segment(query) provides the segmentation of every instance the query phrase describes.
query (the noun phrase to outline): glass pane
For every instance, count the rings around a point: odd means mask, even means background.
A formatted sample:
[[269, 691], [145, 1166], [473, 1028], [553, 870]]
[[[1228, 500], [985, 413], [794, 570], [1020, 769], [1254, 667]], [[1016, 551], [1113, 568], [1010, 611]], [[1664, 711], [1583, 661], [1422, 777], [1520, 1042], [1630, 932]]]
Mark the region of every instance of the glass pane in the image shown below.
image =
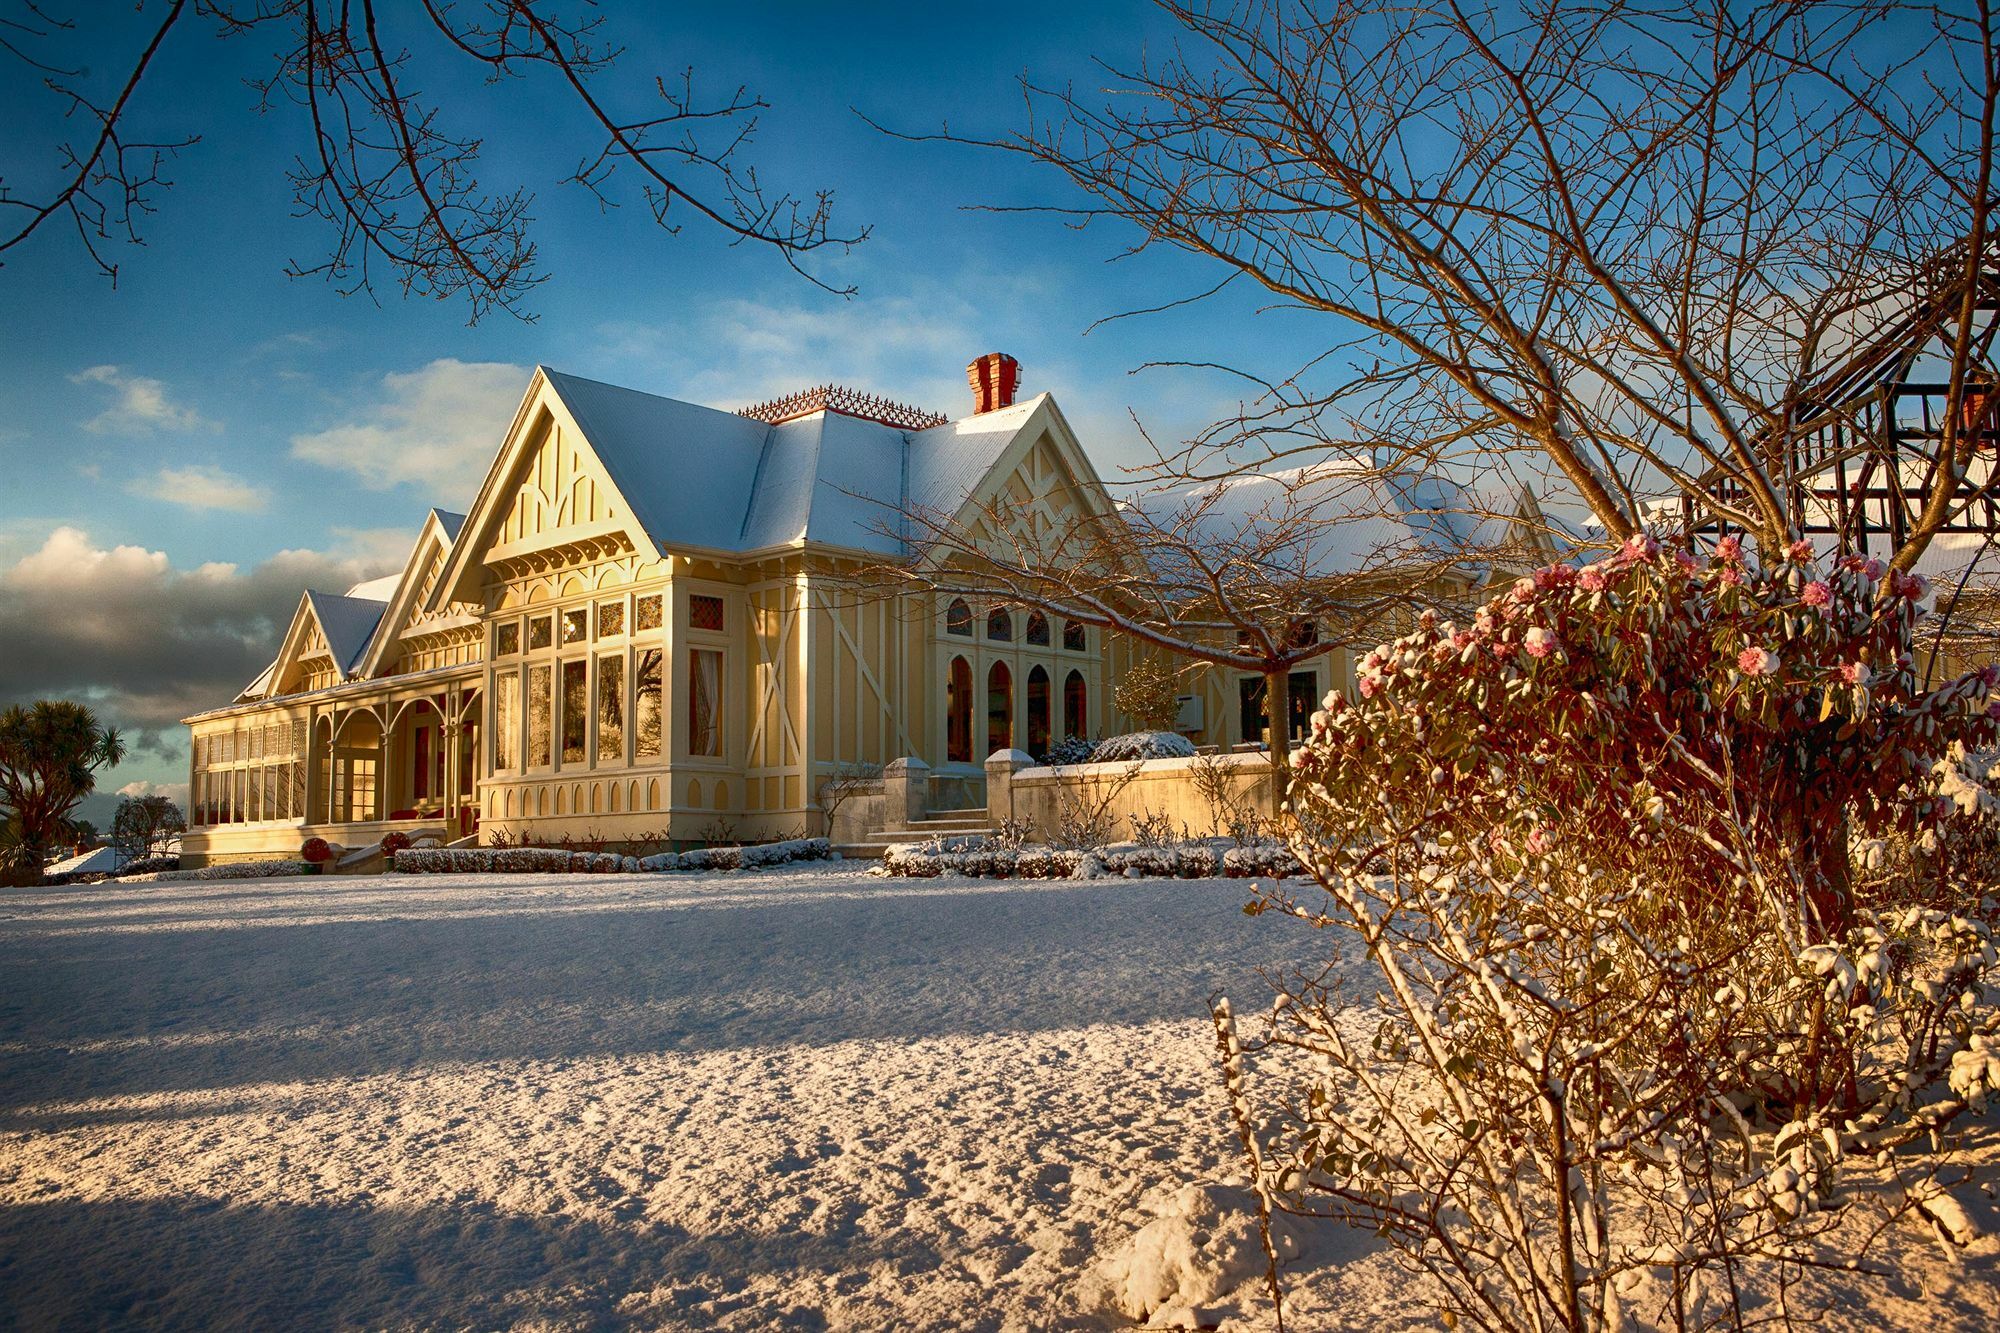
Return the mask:
[[695, 650], [690, 653], [689, 728], [689, 754], [694, 756], [719, 757], [721, 753], [720, 725], [722, 653], [712, 650]]
[[972, 633], [972, 615], [968, 604], [962, 599], [954, 599], [947, 608], [945, 623], [946, 632], [950, 634], [969, 637]]
[[495, 712], [493, 730], [493, 764], [496, 771], [510, 771], [516, 767], [517, 761], [520, 713], [520, 675], [516, 672], [505, 672], [496, 677]]
[[657, 758], [661, 752], [662, 652], [656, 649], [638, 651], [635, 661], [635, 715], [634, 720], [635, 758]]
[[584, 641], [588, 635], [588, 609], [580, 608], [562, 613], [562, 644], [568, 645]]
[[601, 638], [618, 636], [624, 634], [625, 606], [622, 600], [599, 602], [597, 609], [597, 634]]
[[547, 648], [551, 645], [551, 619], [547, 616], [532, 617], [528, 622], [528, 645], [531, 650]]
[[1039, 612], [1031, 612], [1028, 618], [1025, 633], [1026, 642], [1031, 645], [1046, 646], [1050, 645], [1050, 633], [1049, 624], [1045, 616]]
[[582, 660], [562, 663], [562, 759], [565, 764], [580, 764], [585, 761], [588, 712], [587, 683], [587, 663]]
[[657, 630], [662, 626], [661, 614], [662, 604], [661, 597], [656, 594], [636, 598], [634, 602], [634, 626], [636, 631]]
[[520, 629], [518, 621], [507, 621], [496, 626], [496, 641], [495, 648], [496, 656], [504, 656], [516, 654], [520, 649]]
[[1063, 638], [1063, 648], [1072, 651], [1083, 651], [1087, 648], [1084, 625], [1074, 622], [1069, 622], [1064, 625]]
[[689, 613], [690, 627], [699, 630], [720, 632], [724, 630], [724, 604], [722, 598], [708, 595], [692, 594], [689, 600]]
[[551, 708], [552, 671], [548, 666], [537, 666], [530, 669], [528, 711], [528, 766], [539, 767], [550, 765], [552, 759]]
[[599, 658], [597, 688], [598, 695], [597, 718], [597, 755], [600, 763], [615, 763], [623, 760], [624, 735], [623, 656], [606, 656]]
[[1013, 635], [1011, 615], [1005, 608], [996, 608], [988, 614], [987, 629], [988, 640], [999, 641], [1012, 641]]

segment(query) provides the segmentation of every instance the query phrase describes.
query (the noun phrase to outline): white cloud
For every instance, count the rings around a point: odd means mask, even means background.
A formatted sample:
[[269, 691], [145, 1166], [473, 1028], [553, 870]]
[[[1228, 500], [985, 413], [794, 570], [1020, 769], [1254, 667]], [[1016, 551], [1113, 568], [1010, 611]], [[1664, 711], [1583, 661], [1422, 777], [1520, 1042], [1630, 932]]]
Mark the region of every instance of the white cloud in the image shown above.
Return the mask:
[[268, 490], [212, 466], [192, 465], [178, 468], [165, 467], [149, 478], [134, 479], [127, 488], [130, 493], [194, 509], [217, 509], [241, 512], [258, 512], [268, 507]]
[[0, 705], [58, 696], [88, 702], [110, 723], [126, 729], [133, 746], [162, 754], [185, 753], [185, 734], [177, 719], [192, 712], [225, 704], [266, 666], [304, 588], [335, 591], [397, 569], [407, 552], [411, 534], [401, 533], [400, 551], [373, 530], [344, 533], [340, 550], [284, 550], [248, 570], [221, 561], [178, 569], [165, 553], [134, 545], [99, 546], [83, 529], [63, 524], [48, 532], [42, 544], [0, 572]]
[[130, 374], [117, 365], [104, 364], [90, 367], [68, 377], [73, 384], [96, 384], [112, 390], [113, 398], [109, 407], [83, 423], [84, 430], [101, 434], [143, 434], [161, 430], [186, 432], [211, 425], [194, 410], [173, 401], [164, 383], [157, 379]]
[[368, 488], [383, 489], [406, 483], [418, 484], [449, 497], [465, 495], [483, 478], [525, 389], [531, 371], [507, 363], [469, 363], [445, 357], [413, 372], [384, 375], [378, 397], [351, 421], [320, 431], [292, 437], [293, 457], [353, 474]]
[[138, 799], [155, 796], [164, 797], [186, 810], [189, 787], [187, 783], [159, 783], [147, 780], [124, 783], [115, 793], [116, 797]]

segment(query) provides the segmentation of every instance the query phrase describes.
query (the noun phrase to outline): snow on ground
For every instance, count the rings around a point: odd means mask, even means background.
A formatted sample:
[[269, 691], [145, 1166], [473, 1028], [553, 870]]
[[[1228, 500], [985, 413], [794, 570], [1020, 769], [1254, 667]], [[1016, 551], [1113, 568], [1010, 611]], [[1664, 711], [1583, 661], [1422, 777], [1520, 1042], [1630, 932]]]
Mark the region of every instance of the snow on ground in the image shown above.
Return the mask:
[[[1112, 1287], [1138, 1270], [1183, 1272], [1205, 1323], [1267, 1328], [1271, 1309], [1244, 1260], [1236, 1191], [1187, 1187], [1234, 1174], [1204, 1002], [1220, 986], [1250, 1012], [1269, 994], [1256, 969], [1308, 962], [1326, 939], [1241, 915], [1242, 881], [884, 882], [841, 867], [675, 877], [403, 877], [97, 886], [0, 894], [0, 1326], [86, 1325], [1040, 1329], [1117, 1327]], [[1414, 1281], [1366, 1243], [1320, 1236], [1290, 1273], [1289, 1324], [1301, 1328], [1424, 1327]], [[1991, 1253], [1968, 1265], [1928, 1260], [1928, 1292], [1906, 1283], [1890, 1304], [1840, 1311], [1834, 1326], [1978, 1327], [1994, 1310]]]

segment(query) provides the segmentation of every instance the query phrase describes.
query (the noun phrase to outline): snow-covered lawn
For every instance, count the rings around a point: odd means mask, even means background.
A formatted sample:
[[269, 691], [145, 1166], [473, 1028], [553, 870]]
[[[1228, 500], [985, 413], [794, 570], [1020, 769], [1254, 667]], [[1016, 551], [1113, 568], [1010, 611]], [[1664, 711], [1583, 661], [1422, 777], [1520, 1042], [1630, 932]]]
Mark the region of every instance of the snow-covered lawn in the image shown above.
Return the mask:
[[[1308, 962], [1329, 940], [1242, 915], [1243, 881], [972, 882], [869, 879], [850, 866], [701, 876], [327, 878], [95, 887], [0, 894], [0, 1323], [244, 1326], [1044, 1328], [1113, 1326], [1103, 1265], [1189, 1182], [1233, 1174], [1204, 1000], [1224, 987], [1248, 1013], [1269, 994], [1256, 969]], [[1409, 1278], [1368, 1246], [1335, 1237], [1290, 1276], [1293, 1327], [1425, 1327]], [[1993, 1255], [1984, 1251], [1955, 1270], [1931, 1256], [1932, 1291], [1835, 1313], [1835, 1326], [1977, 1327], [1993, 1316]], [[1254, 1280], [1208, 1313], [1230, 1324], [1267, 1325], [1269, 1304]]]

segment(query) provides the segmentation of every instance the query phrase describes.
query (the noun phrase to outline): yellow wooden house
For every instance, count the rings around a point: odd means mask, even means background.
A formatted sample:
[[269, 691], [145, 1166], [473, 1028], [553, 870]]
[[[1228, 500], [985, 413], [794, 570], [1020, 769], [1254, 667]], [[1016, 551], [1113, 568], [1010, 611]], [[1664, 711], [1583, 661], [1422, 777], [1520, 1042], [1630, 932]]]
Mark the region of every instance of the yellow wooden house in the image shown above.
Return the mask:
[[431, 513], [400, 575], [336, 592], [306, 591], [274, 661], [233, 703], [193, 717], [188, 863], [294, 853], [309, 835], [360, 848], [397, 829], [417, 836], [639, 839], [764, 838], [818, 831], [819, 788], [830, 775], [908, 755], [930, 761], [944, 803], [975, 803], [989, 750], [1109, 729], [1106, 646], [1099, 631], [1013, 610], [856, 593], [854, 574], [907, 554], [902, 514], [986, 504], [998, 496], [1049, 525], [1108, 504], [1104, 488], [1051, 395], [1016, 401], [985, 383], [973, 413], [954, 421], [830, 387], [733, 413], [538, 368], [467, 514]]

